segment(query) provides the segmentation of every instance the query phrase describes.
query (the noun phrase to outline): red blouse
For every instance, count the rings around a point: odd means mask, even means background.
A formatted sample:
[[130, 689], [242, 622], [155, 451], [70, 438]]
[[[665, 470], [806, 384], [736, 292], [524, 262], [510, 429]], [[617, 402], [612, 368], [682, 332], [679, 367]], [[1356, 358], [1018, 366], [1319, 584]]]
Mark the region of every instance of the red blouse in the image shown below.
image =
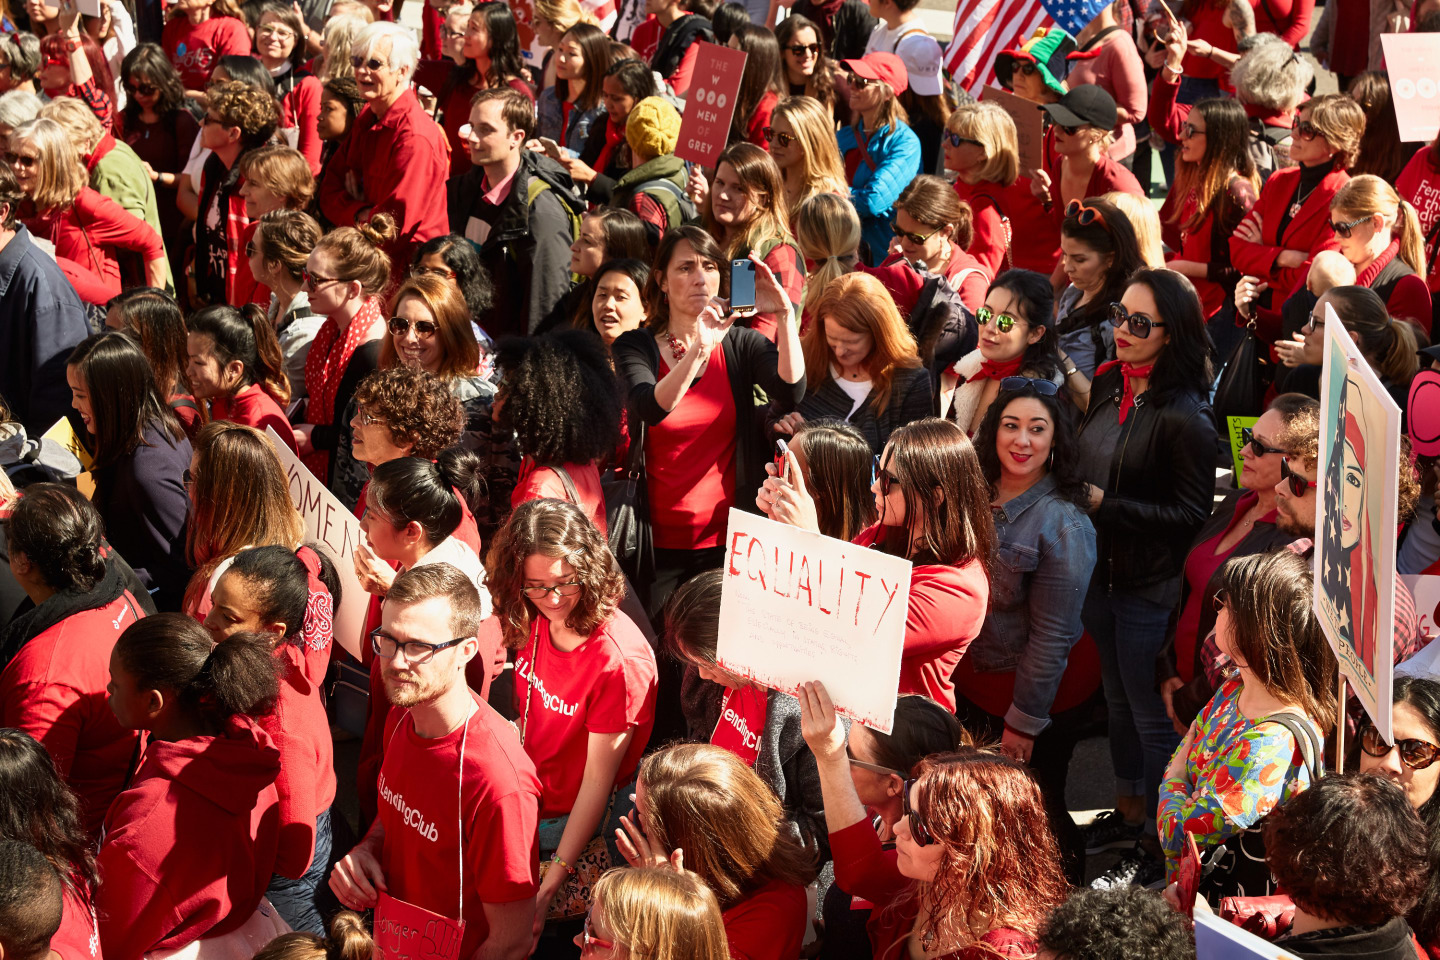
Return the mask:
[[[714, 349], [703, 373], [664, 420], [647, 430], [647, 480], [655, 547], [663, 549], [691, 550], [717, 546], [723, 538], [729, 508], [735, 501], [736, 410], [723, 349]], [[660, 379], [670, 372], [670, 366], [663, 350], [658, 373]]]

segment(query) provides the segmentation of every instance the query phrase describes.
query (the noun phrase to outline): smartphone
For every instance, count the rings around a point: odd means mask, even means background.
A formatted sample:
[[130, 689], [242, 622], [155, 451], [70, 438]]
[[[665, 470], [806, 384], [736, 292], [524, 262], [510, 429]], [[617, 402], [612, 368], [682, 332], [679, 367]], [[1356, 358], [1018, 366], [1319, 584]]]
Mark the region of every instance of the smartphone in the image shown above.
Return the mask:
[[540, 137], [539, 139], [545, 154], [558, 161], [563, 160], [563, 155], [557, 142], [550, 138], [546, 137]]
[[754, 308], [756, 287], [754, 263], [748, 259], [731, 261], [730, 301], [732, 310]]
[[787, 473], [788, 463], [787, 457], [788, 449], [788, 443], [783, 439], [776, 439], [776, 453], [775, 458], [776, 476], [784, 481], [788, 479]]

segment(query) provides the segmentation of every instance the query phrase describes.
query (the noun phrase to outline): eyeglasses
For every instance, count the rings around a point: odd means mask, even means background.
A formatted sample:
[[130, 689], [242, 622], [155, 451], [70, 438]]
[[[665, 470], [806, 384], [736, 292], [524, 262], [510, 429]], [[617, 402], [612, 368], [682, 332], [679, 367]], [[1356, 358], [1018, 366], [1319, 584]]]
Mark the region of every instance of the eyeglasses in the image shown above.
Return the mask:
[[207, 114], [201, 118], [201, 125], [205, 126], [213, 124], [216, 125], [224, 125], [222, 120]]
[[388, 328], [391, 334], [397, 337], [404, 337], [413, 326], [416, 335], [419, 339], [426, 340], [431, 339], [435, 334], [437, 327], [436, 322], [425, 320], [412, 321], [399, 317], [392, 317], [388, 322]]
[[885, 468], [879, 467], [874, 471], [875, 477], [875, 482], [878, 482], [881, 496], [884, 497], [888, 496], [891, 484], [898, 482], [898, 479]]
[[352, 67], [357, 71], [363, 67], [372, 72], [376, 72], [387, 66], [387, 62], [372, 57], [368, 59], [360, 56], [351, 56]]
[[1329, 227], [1333, 230], [1338, 237], [1342, 239], [1349, 239], [1354, 228], [1371, 220], [1374, 215], [1370, 214], [1348, 222], [1337, 224], [1333, 220], [1328, 222]]
[[48, 54], [45, 58], [45, 64], [48, 66], [67, 66], [69, 62], [68, 56], [55, 54]]
[[330, 278], [313, 274], [307, 270], [302, 270], [301, 277], [302, 284], [308, 292], [316, 292], [321, 285], [347, 281], [343, 281], [339, 278]]
[[921, 847], [926, 846], [935, 841], [918, 811], [912, 808], [910, 798], [911, 789], [916, 784], [916, 778], [905, 781], [902, 794], [902, 807], [903, 815], [907, 818], [911, 834], [917, 845]]
[[1302, 332], [1308, 333], [1325, 326], [1326, 321], [1323, 315], [1312, 313], [1301, 328]]
[[845, 749], [848, 762], [853, 766], [882, 775], [902, 775], [900, 771], [892, 768], [855, 759], [851, 753], [848, 742]]
[[1139, 339], [1147, 339], [1151, 332], [1152, 328], [1167, 326], [1164, 322], [1156, 321], [1142, 314], [1129, 314], [1121, 303], [1111, 303], [1109, 311], [1109, 318], [1111, 325], [1117, 329], [1126, 324], [1132, 335]]
[[361, 427], [367, 427], [371, 425], [385, 425], [386, 421], [381, 420], [362, 408], [358, 413], [358, 420]]
[[1425, 769], [1440, 758], [1440, 746], [1418, 739], [1400, 739], [1393, 747], [1385, 742], [1376, 727], [1367, 724], [1360, 737], [1361, 748], [1368, 755], [1378, 758], [1387, 756], [1392, 749], [1399, 748], [1400, 758], [1405, 765], [1415, 770]]
[[195, 481], [195, 477], [191, 469], [187, 468], [182, 471], [182, 484], [187, 490], [192, 487]]
[[983, 149], [983, 145], [980, 141], [963, 137], [955, 133], [947, 132], [943, 135], [945, 141], [952, 147], [957, 149], [966, 143]]
[[1247, 445], [1256, 457], [1262, 457], [1268, 454], [1285, 452], [1280, 449], [1267, 446], [1254, 436], [1253, 427], [1244, 427], [1241, 431], [1242, 446]]
[[245, 254], [247, 258], [252, 258], [256, 255], [257, 249], [253, 240], [251, 241], [247, 241], [245, 248]]
[[863, 78], [853, 73], [846, 72], [846, 79], [849, 85], [857, 90], [863, 90], [870, 85], [873, 81], [867, 78]]
[[370, 635], [372, 649], [377, 656], [385, 660], [392, 660], [398, 651], [403, 651], [404, 659], [411, 664], [422, 664], [428, 662], [436, 652], [458, 645], [472, 638], [468, 637], [456, 638], [443, 643], [435, 644], [418, 641], [399, 641], [376, 629]]
[[986, 326], [993, 320], [999, 333], [1009, 333], [1020, 319], [1009, 313], [997, 313], [988, 306], [981, 306], [975, 313], [978, 326]]
[[442, 29], [443, 38], [452, 40], [457, 39], [463, 39], [466, 35], [464, 31], [457, 31], [453, 30], [447, 26], [443, 26]]
[[1102, 227], [1108, 227], [1105, 221], [1103, 213], [1097, 208], [1086, 206], [1077, 200], [1071, 200], [1067, 206], [1065, 215], [1067, 219], [1074, 218], [1080, 226], [1089, 226], [1098, 220]]
[[539, 600], [544, 598], [552, 592], [558, 597], [569, 597], [578, 595], [581, 591], [581, 586], [579, 582], [571, 581], [546, 587], [540, 586], [527, 586], [522, 588], [521, 592], [527, 598], [533, 600]]
[[1226, 591], [1221, 588], [1212, 599], [1212, 606], [1217, 615], [1228, 605], [1228, 595]]
[[1014, 64], [1013, 72], [1018, 72], [1025, 76], [1033, 76], [1039, 74], [1039, 68], [1037, 64], [1027, 61], [1019, 61]]
[[127, 91], [133, 94], [143, 96], [150, 96], [154, 95], [158, 92], [158, 88], [151, 84], [126, 82], [124, 85]]
[[929, 233], [924, 235], [912, 233], [901, 228], [896, 220], [892, 220], [890, 225], [893, 234], [897, 237], [908, 240], [913, 244], [918, 246], [923, 244], [943, 230], [945, 227], [938, 227]]
[[294, 31], [282, 24], [271, 23], [257, 28], [257, 35], [261, 37], [272, 36], [283, 38], [294, 39], [297, 35]]
[[13, 166], [19, 166], [28, 169], [38, 166], [39, 162], [39, 156], [30, 156], [18, 154], [14, 152], [7, 151], [4, 155], [5, 162]]
[[1043, 116], [1043, 121], [1045, 126], [1054, 127], [1064, 132], [1070, 136], [1076, 135], [1080, 130], [1081, 126], [1072, 126], [1058, 123], [1046, 112]]
[[775, 141], [782, 147], [788, 147], [798, 139], [795, 135], [783, 132], [777, 131], [772, 127], [767, 126], [762, 129], [762, 135], [768, 141]]
[[602, 939], [594, 935], [591, 915], [587, 913], [585, 917], [582, 929], [582, 950], [594, 947], [599, 949], [612, 950], [616, 947], [613, 942]]
[[1205, 136], [1206, 130], [1197, 128], [1193, 123], [1187, 122], [1181, 127], [1182, 139], [1191, 139], [1198, 136]]
[[1292, 127], [1293, 135], [1298, 138], [1308, 142], [1312, 141], [1321, 135], [1319, 130], [1313, 123], [1307, 120], [1302, 120], [1297, 112]]
[[456, 279], [456, 272], [443, 268], [435, 267], [415, 266], [410, 269], [411, 277], [427, 276], [450, 280]]
[[1058, 392], [1059, 388], [1057, 384], [1051, 380], [1018, 376], [1011, 376], [1000, 379], [1000, 390], [1005, 391], [1016, 391], [1030, 389], [1041, 395], [1048, 396], [1055, 396]]
[[1281, 465], [1281, 481], [1288, 481], [1292, 495], [1297, 498], [1303, 497], [1307, 489], [1318, 488], [1318, 483], [1307, 480], [1301, 475], [1292, 470], [1288, 464], [1288, 458], [1282, 458]]
[[783, 48], [796, 57], [814, 56], [818, 56], [822, 48], [819, 43], [814, 43], [806, 45], [796, 44]]

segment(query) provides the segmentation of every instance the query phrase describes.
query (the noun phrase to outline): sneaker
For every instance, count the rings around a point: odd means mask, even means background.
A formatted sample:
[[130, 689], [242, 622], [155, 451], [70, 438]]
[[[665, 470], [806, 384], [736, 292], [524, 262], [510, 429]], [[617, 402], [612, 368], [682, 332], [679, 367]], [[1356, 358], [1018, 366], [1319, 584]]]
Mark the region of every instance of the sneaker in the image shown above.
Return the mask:
[[1142, 825], [1127, 823], [1120, 811], [1112, 810], [1099, 815], [1086, 827], [1081, 828], [1081, 833], [1085, 843], [1087, 854], [1097, 854], [1110, 849], [1129, 847], [1137, 841], [1142, 829]]
[[1137, 841], [1132, 848], [1124, 854], [1118, 863], [1092, 882], [1090, 886], [1095, 889], [1110, 889], [1131, 885], [1157, 890], [1164, 888], [1165, 874], [1165, 864], [1148, 854]]

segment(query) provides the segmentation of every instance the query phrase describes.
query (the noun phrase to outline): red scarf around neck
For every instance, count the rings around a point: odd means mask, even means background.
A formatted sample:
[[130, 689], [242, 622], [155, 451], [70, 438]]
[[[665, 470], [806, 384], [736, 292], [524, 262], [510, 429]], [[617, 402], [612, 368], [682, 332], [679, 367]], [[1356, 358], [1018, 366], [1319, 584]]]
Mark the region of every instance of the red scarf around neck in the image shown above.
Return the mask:
[[1018, 375], [1021, 369], [1024, 359], [1023, 355], [1005, 363], [998, 363], [988, 360], [984, 360], [978, 372], [967, 379], [967, 383], [985, 380], [1001, 380], [1007, 377]]
[[626, 140], [626, 129], [624, 125], [618, 125], [607, 117], [605, 128], [605, 143], [596, 160], [594, 168], [597, 173], [604, 173], [616, 148]]
[[1095, 372], [1097, 377], [1117, 365], [1121, 366], [1123, 391], [1119, 409], [1119, 422], [1123, 425], [1129, 413], [1134, 407], [1134, 396], [1131, 382], [1132, 378], [1149, 378], [1154, 368], [1154, 363], [1141, 367], [1117, 360], [1113, 360], [1100, 364]]

